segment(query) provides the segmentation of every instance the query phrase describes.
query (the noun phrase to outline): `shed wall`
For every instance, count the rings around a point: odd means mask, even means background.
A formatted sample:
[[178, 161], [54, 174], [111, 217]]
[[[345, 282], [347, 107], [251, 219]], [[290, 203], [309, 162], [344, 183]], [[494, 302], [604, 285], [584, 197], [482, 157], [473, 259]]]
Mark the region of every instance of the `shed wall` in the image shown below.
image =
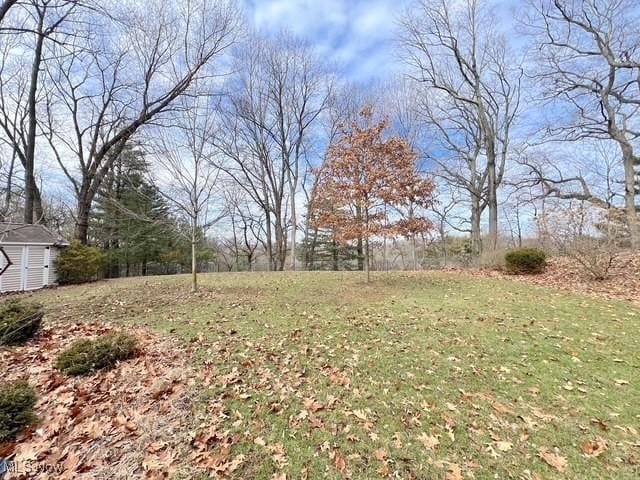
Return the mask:
[[[4, 274], [0, 275], [0, 292], [8, 292], [39, 289], [49, 285], [57, 284], [57, 274], [55, 268], [55, 260], [59, 253], [59, 248], [55, 246], [31, 245], [5, 245], [3, 247], [11, 261], [11, 265]], [[7, 265], [4, 257], [0, 255], [0, 269]]]
[[[22, 290], [22, 284], [23, 246], [15, 245], [5, 245], [4, 248], [5, 252], [11, 260], [12, 264], [4, 274], [0, 276], [0, 290], [3, 292], [18, 291]], [[0, 263], [3, 269], [6, 264], [6, 261], [3, 256], [0, 256]]]

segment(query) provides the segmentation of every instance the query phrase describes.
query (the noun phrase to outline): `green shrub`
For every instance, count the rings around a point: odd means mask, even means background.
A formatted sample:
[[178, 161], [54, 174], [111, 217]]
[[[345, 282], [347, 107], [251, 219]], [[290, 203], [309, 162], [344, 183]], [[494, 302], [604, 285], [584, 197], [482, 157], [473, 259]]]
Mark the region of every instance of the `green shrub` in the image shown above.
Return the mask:
[[40, 328], [43, 316], [42, 306], [38, 304], [15, 299], [3, 302], [0, 306], [0, 345], [13, 345], [22, 343], [33, 337]]
[[36, 394], [32, 387], [25, 381], [20, 381], [13, 383], [0, 386], [0, 443], [10, 440], [22, 429], [26, 426], [34, 422], [36, 418], [33, 412], [33, 408], [37, 399]]
[[119, 361], [129, 359], [135, 355], [137, 348], [137, 342], [136, 338], [127, 334], [106, 334], [94, 340], [84, 339], [75, 341], [72, 345], [58, 356], [56, 363], [56, 367], [63, 372], [72, 375], [82, 375], [99, 370], [112, 368]]
[[506, 267], [509, 272], [516, 274], [534, 274], [541, 273], [545, 270], [546, 264], [546, 256], [544, 251], [534, 248], [523, 248], [509, 251], [505, 256]]
[[74, 241], [60, 253], [55, 263], [59, 281], [62, 284], [75, 284], [88, 282], [98, 280], [103, 272], [107, 264], [107, 256], [101, 251], [94, 247], [83, 245], [79, 241]]

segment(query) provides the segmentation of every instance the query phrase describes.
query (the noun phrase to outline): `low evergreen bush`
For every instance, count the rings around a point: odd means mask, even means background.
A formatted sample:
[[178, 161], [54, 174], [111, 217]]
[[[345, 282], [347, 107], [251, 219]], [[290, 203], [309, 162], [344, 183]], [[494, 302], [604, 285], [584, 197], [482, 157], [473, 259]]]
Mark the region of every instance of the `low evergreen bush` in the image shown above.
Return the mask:
[[121, 334], [109, 334], [101, 336], [94, 340], [86, 339], [81, 339], [76, 341], [67, 349], [58, 356], [56, 363], [56, 368], [69, 375], [84, 375], [102, 369], [109, 369], [114, 367], [118, 361], [126, 360], [134, 356], [137, 350], [137, 339], [131, 335], [119, 333]]
[[13, 345], [22, 343], [30, 339], [37, 333], [41, 326], [43, 315], [41, 304], [15, 299], [3, 302], [0, 306], [0, 345]]
[[19, 381], [0, 386], [0, 443], [11, 440], [18, 432], [28, 425], [34, 422], [36, 418], [33, 412], [33, 408], [36, 402], [37, 398], [35, 391], [26, 381]]
[[505, 256], [506, 268], [510, 273], [517, 274], [536, 274], [544, 272], [546, 265], [546, 256], [544, 251], [534, 248], [521, 248], [508, 252]]
[[101, 251], [95, 247], [84, 245], [77, 241], [74, 241], [60, 253], [55, 263], [59, 284], [76, 284], [94, 281], [99, 279], [105, 269], [107, 262], [107, 256]]

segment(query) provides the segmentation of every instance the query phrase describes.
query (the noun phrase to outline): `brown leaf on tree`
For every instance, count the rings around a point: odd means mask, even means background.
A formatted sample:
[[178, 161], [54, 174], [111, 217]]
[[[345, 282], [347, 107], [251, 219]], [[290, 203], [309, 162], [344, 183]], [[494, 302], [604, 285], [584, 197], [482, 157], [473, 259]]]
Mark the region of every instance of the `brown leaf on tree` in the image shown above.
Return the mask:
[[[388, 120], [374, 121], [372, 107], [365, 107], [360, 114], [360, 122], [352, 122], [329, 147], [324, 164], [317, 171], [309, 208], [312, 224], [317, 228], [327, 229], [334, 241], [343, 243], [354, 240], [368, 241], [370, 237], [401, 235], [411, 238], [432, 229], [432, 223], [426, 216], [417, 214], [419, 209], [431, 206], [433, 202], [434, 182], [419, 173], [417, 167], [417, 156], [407, 141], [397, 136], [386, 138], [384, 134], [388, 126]], [[391, 216], [391, 211], [400, 214]]]

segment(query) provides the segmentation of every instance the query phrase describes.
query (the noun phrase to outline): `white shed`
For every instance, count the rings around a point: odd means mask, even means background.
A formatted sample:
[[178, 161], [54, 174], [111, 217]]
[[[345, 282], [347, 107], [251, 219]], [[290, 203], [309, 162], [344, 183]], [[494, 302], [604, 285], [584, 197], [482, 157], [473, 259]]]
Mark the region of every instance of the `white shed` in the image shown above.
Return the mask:
[[62, 247], [69, 245], [66, 241], [42, 225], [36, 225], [9, 223], [0, 223], [0, 292], [9, 292], [40, 289], [57, 283], [57, 278], [54, 265], [54, 261]]

